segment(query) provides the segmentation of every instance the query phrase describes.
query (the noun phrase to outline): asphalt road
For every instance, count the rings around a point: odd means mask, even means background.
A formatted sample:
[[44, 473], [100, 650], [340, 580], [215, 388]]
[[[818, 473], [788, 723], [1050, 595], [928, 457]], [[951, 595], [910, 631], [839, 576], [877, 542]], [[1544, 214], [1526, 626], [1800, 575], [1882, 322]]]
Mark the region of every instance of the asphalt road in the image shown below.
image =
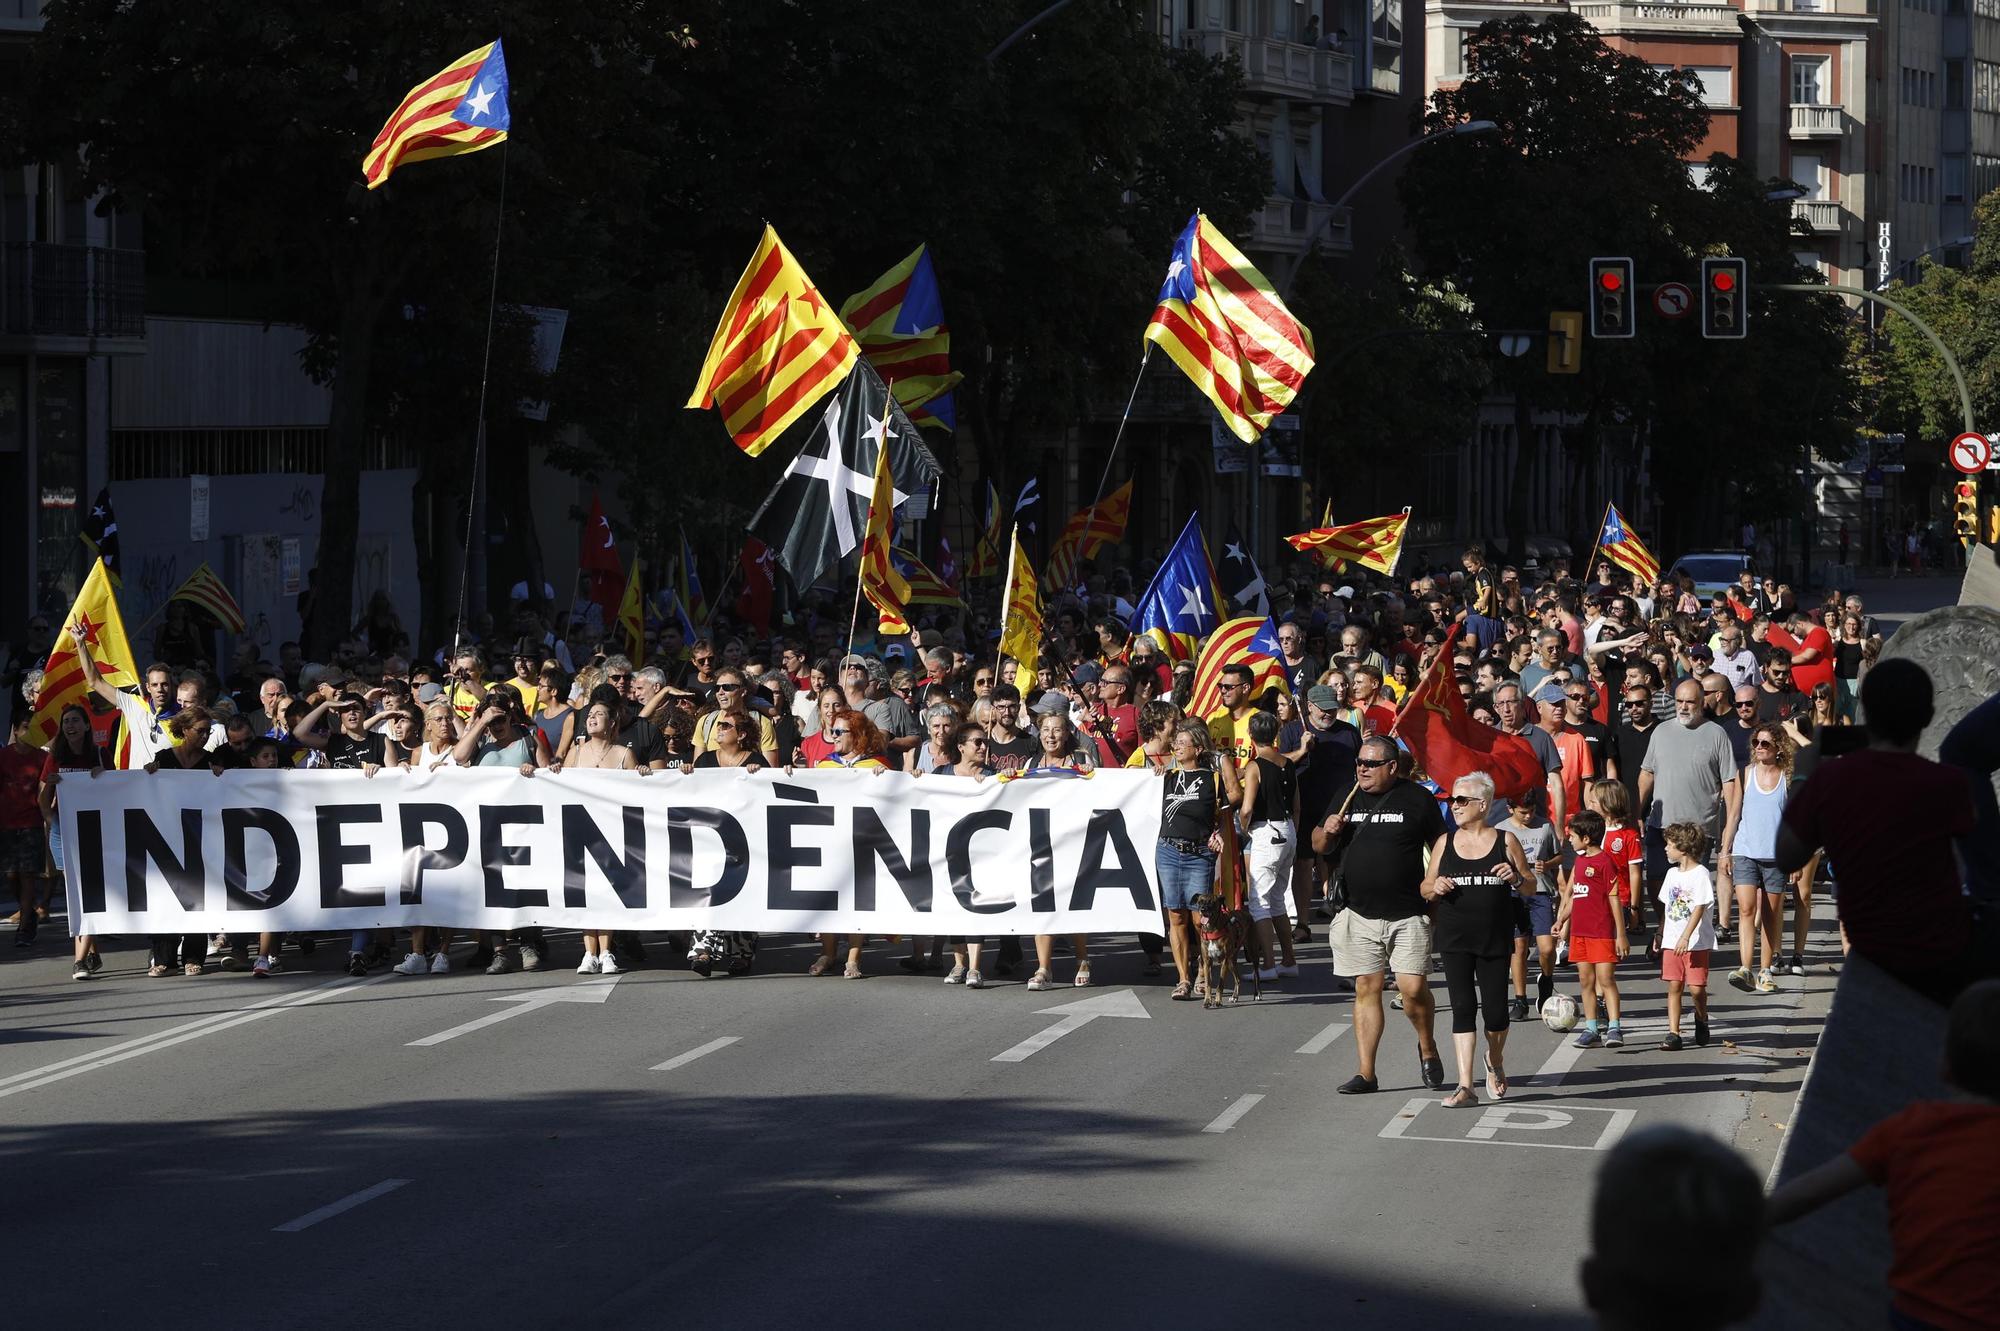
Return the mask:
[[[314, 1327], [399, 1308], [444, 1323], [649, 1325], [697, 1309], [857, 1326], [900, 1314], [981, 1326], [1027, 1321], [1124, 1326], [1197, 1318], [1349, 1315], [1396, 1326], [1582, 1326], [1574, 1274], [1598, 1150], [1638, 1124], [1681, 1122], [1733, 1139], [1767, 1165], [1832, 984], [1830, 920], [1819, 921], [1816, 973], [1766, 997], [1719, 990], [1715, 1045], [1663, 1054], [1660, 986], [1632, 961], [1625, 1049], [1577, 1053], [1536, 1022], [1516, 1029], [1505, 1109], [1444, 1110], [1420, 1084], [1413, 1031], [1391, 1012], [1378, 1095], [1335, 1096], [1352, 1067], [1349, 999], [1335, 990], [1323, 940], [1305, 949], [1304, 977], [1229, 1010], [1171, 1002], [1129, 942], [1096, 963], [1097, 987], [1029, 995], [1019, 979], [974, 992], [896, 970], [888, 944], [871, 946], [867, 980], [807, 979], [808, 943], [777, 939], [751, 977], [708, 979], [658, 964], [609, 983], [572, 973], [345, 978], [331, 946], [267, 982], [239, 973], [148, 980], [137, 943], [109, 951], [104, 973], [78, 984], [57, 955], [0, 958], [0, 1176], [9, 1180], [8, 1228], [59, 1259], [9, 1291], [10, 1320], [90, 1312], [143, 1317], [152, 1325], [214, 1323], [216, 1300]], [[1110, 1009], [1015, 1062], [995, 1059], [1065, 1019], [1079, 998]]]

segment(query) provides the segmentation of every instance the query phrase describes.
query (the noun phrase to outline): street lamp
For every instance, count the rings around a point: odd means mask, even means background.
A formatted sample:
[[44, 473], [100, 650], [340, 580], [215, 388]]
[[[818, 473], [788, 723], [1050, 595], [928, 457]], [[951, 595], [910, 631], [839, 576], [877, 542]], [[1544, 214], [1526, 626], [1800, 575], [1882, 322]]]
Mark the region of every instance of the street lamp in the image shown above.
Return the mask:
[[1292, 287], [1305, 261], [1341, 209], [1374, 177], [1392, 163], [1423, 146], [1445, 138], [1498, 132], [1498, 123], [1490, 120], [1473, 120], [1448, 127], [1402, 145], [1385, 156], [1354, 180], [1332, 205], [1308, 238], [1300, 255], [1294, 259], [1279, 290], [1280, 298], [1289, 298]]

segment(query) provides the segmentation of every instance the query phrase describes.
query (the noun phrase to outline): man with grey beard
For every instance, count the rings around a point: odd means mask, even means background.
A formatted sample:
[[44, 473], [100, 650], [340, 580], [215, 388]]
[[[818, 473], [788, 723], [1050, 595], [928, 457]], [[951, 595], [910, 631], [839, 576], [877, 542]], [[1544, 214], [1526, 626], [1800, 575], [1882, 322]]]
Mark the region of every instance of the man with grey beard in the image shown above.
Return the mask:
[[[1726, 734], [1704, 708], [1702, 684], [1694, 679], [1682, 679], [1674, 689], [1675, 719], [1655, 728], [1640, 772], [1638, 817], [1649, 827], [1691, 822], [1701, 827], [1716, 847], [1732, 844], [1741, 806], [1741, 791], [1734, 751]], [[1725, 855], [1718, 865], [1716, 881], [1726, 883], [1729, 866]]]

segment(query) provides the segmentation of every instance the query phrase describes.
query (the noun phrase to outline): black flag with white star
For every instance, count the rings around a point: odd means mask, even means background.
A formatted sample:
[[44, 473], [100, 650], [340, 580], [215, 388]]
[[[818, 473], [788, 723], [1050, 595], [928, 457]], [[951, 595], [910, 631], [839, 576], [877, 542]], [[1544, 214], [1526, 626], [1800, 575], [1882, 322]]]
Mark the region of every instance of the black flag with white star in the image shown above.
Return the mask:
[[898, 504], [914, 494], [930, 494], [942, 469], [878, 373], [865, 361], [860, 361], [832, 397], [811, 437], [748, 525], [748, 532], [768, 545], [796, 588], [803, 591], [843, 558], [854, 555], [866, 525], [878, 448], [886, 446]]
[[106, 571], [114, 585], [122, 585], [120, 564], [118, 528], [108, 486], [101, 490], [84, 520], [80, 535], [96, 556], [104, 563]]
[[1270, 607], [1266, 583], [1236, 525], [1231, 523], [1219, 558], [1215, 562], [1217, 580], [1225, 595], [1235, 604], [1256, 615], [1269, 615]]

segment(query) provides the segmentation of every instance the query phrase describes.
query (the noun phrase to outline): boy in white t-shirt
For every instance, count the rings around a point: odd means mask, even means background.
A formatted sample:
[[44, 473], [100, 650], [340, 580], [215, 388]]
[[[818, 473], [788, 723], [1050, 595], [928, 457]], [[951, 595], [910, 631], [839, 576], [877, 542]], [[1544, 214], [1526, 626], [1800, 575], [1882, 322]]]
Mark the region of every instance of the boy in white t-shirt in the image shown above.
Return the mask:
[[1705, 864], [1708, 846], [1705, 831], [1695, 823], [1677, 823], [1664, 829], [1663, 837], [1671, 867], [1665, 874], [1657, 897], [1662, 907], [1662, 924], [1654, 936], [1653, 947], [1661, 952], [1662, 979], [1667, 983], [1669, 1032], [1658, 1047], [1677, 1052], [1685, 1046], [1680, 1030], [1683, 990], [1692, 994], [1696, 1046], [1706, 1046], [1709, 1041], [1707, 994], [1709, 955], [1716, 939], [1712, 913], [1716, 900], [1714, 885]]

